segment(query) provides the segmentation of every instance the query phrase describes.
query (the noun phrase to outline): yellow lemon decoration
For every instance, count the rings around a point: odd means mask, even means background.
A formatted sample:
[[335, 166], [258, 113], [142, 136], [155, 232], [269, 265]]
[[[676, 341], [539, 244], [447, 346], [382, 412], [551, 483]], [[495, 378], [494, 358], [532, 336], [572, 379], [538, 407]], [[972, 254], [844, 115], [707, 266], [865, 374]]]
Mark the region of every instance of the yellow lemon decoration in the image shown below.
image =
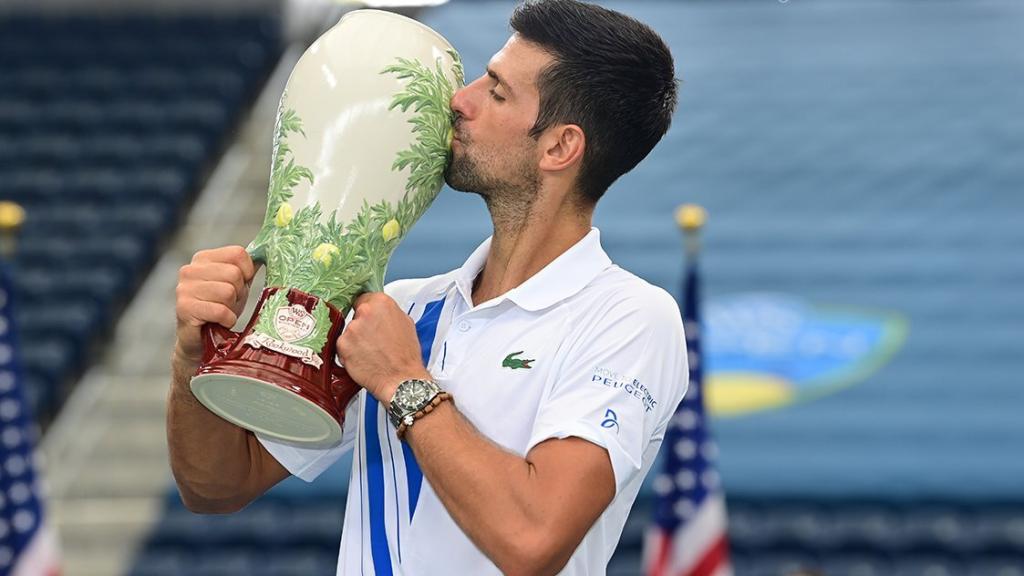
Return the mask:
[[328, 243], [322, 243], [314, 249], [312, 256], [313, 259], [321, 263], [325, 266], [329, 266], [332, 260], [333, 255], [338, 253], [339, 249], [336, 245]]
[[275, 225], [280, 228], [287, 226], [292, 219], [294, 214], [291, 206], [287, 203], [282, 203], [277, 212], [275, 218]]
[[401, 227], [397, 219], [392, 219], [383, 225], [382, 230], [382, 235], [385, 242], [390, 241], [398, 237], [401, 232]]

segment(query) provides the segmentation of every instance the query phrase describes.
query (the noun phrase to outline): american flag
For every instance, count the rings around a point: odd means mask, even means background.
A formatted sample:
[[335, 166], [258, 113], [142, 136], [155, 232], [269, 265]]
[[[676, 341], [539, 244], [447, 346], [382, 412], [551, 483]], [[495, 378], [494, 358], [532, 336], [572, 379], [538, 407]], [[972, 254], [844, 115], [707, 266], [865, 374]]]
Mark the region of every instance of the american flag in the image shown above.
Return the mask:
[[31, 416], [22, 387], [23, 380], [17, 356], [17, 341], [14, 322], [14, 300], [8, 274], [0, 262], [0, 576], [56, 576], [59, 572], [55, 539], [46, 525], [40, 493], [38, 476], [35, 470], [32, 430], [30, 426]]
[[663, 469], [655, 478], [653, 484], [657, 497], [653, 523], [646, 533], [644, 555], [645, 570], [648, 576], [731, 576], [733, 572], [729, 561], [725, 499], [715, 464], [717, 449], [707, 426], [703, 389], [699, 312], [699, 278], [695, 254], [691, 254], [685, 273], [682, 311], [688, 352], [689, 387], [668, 427], [663, 445], [665, 450]]

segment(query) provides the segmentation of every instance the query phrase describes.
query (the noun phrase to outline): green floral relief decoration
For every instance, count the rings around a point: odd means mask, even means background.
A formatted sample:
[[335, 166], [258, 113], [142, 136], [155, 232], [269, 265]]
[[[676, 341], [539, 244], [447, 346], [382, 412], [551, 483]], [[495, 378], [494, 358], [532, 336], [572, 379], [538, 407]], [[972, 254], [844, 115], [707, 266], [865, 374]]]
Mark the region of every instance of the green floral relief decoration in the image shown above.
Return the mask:
[[[294, 196], [293, 189], [304, 181], [313, 184], [314, 174], [307, 168], [296, 164], [287, 140], [296, 135], [305, 137], [301, 120], [294, 110], [282, 106], [277, 117], [267, 210], [261, 230], [248, 249], [254, 259], [267, 264], [267, 286], [294, 287], [320, 297], [345, 312], [351, 307], [352, 300], [363, 291], [382, 291], [385, 271], [391, 253], [410, 228], [427, 209], [440, 190], [449, 157], [454, 117], [448, 104], [456, 88], [464, 83], [463, 68], [458, 53], [449, 50], [453, 63], [450, 70], [457, 84], [448, 81], [438, 57], [433, 69], [417, 61], [400, 58], [381, 72], [405, 82], [404, 89], [393, 97], [388, 110], [413, 111], [409, 121], [416, 141], [407, 149], [399, 152], [392, 165], [392, 171], [409, 170], [404, 197], [396, 204], [386, 201], [371, 205], [366, 201], [350, 223], [337, 222], [336, 209], [321, 223], [322, 208], [314, 203], [295, 211], [287, 202]], [[259, 326], [272, 335], [273, 313], [264, 327], [262, 317]], [[266, 310], [277, 310], [268, 301]]]

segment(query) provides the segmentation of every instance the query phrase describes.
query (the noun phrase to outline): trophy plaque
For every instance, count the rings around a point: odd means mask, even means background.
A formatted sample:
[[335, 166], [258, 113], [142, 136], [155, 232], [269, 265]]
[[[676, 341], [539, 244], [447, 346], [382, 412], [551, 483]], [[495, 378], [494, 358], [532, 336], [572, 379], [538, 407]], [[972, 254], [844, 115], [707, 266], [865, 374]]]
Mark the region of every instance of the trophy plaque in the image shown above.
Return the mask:
[[336, 362], [335, 343], [354, 299], [365, 291], [381, 291], [390, 254], [439, 193], [450, 153], [453, 119], [449, 100], [464, 83], [461, 59], [441, 35], [415, 20], [385, 11], [357, 10], [347, 14], [303, 53], [288, 79], [277, 114], [267, 209], [262, 228], [247, 249], [252, 257], [266, 266], [266, 285], [243, 332], [237, 333], [215, 324], [204, 325], [204, 359], [190, 383], [194, 395], [210, 410], [232, 423], [270, 438], [306, 447], [332, 446], [340, 441], [345, 407], [360, 389]]

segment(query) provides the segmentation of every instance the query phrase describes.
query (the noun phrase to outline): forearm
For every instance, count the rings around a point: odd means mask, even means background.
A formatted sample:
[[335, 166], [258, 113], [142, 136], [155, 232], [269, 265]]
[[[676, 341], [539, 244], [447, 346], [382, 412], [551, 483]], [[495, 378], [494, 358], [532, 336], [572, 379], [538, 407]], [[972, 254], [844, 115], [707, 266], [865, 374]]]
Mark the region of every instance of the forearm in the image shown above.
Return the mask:
[[197, 363], [179, 358], [176, 353], [172, 358], [172, 381], [169, 393], [166, 424], [171, 468], [185, 505], [194, 512], [225, 513], [237, 510], [251, 499], [244, 491], [253, 461], [250, 442], [256, 442], [247, 431], [220, 418], [200, 404], [191, 392], [189, 384]]
[[563, 565], [577, 544], [578, 540], [565, 550], [551, 544], [559, 539], [545, 537], [558, 527], [549, 525], [553, 520], [545, 491], [533, 465], [522, 457], [506, 450], [485, 438], [449, 402], [445, 402], [409, 429], [405, 439], [413, 449], [421, 469], [449, 513], [471, 540], [506, 574], [532, 574], [555, 573]]

